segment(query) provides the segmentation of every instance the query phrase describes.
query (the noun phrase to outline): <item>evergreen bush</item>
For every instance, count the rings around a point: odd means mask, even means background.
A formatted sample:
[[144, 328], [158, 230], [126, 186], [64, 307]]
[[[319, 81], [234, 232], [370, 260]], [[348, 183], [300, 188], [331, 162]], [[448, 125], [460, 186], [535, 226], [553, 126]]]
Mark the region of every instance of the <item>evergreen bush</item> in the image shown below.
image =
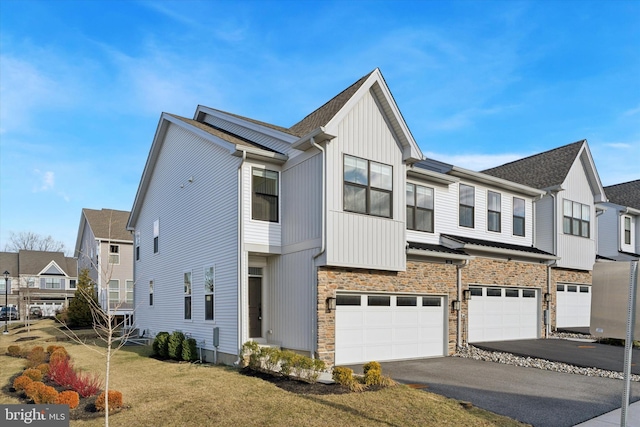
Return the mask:
[[168, 342], [170, 334], [164, 331], [160, 332], [156, 335], [152, 345], [153, 355], [157, 357], [165, 359], [168, 358]]
[[174, 331], [169, 338], [168, 347], [169, 358], [177, 360], [182, 360], [182, 344], [185, 339], [184, 333], [178, 331]]
[[198, 359], [197, 344], [196, 340], [193, 338], [188, 338], [183, 341], [182, 346], [182, 360], [192, 362]]

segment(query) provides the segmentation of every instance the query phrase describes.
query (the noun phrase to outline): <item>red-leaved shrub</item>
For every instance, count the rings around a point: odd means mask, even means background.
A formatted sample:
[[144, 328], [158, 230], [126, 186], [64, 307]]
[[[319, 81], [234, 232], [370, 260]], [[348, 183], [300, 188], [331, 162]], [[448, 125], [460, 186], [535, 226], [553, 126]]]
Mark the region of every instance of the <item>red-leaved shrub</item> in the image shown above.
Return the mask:
[[75, 376], [74, 380], [71, 386], [71, 388], [77, 392], [83, 397], [88, 397], [97, 394], [100, 390], [102, 386], [102, 382], [98, 374], [85, 373], [78, 371]]
[[73, 388], [72, 385], [75, 381], [76, 373], [72, 364], [69, 359], [62, 359], [55, 362], [49, 364], [49, 371], [48, 375], [50, 379], [59, 385], [63, 387], [69, 388]]

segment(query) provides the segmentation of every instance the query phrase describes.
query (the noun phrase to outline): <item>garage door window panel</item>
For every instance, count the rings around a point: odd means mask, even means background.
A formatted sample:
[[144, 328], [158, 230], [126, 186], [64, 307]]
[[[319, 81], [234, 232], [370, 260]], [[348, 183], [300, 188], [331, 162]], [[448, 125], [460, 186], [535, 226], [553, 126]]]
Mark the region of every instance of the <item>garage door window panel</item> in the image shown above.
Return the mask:
[[366, 304], [369, 306], [391, 306], [391, 297], [389, 296], [368, 296], [367, 299], [368, 303]]
[[357, 295], [337, 295], [336, 298], [336, 305], [339, 306], [360, 306], [361, 304], [361, 296]]
[[398, 296], [397, 299], [397, 306], [407, 307], [412, 306], [417, 306], [417, 297], [410, 297]]
[[512, 298], [515, 297], [515, 298], [519, 297], [519, 290], [515, 289], [506, 289], [505, 292], [505, 296], [508, 297]]
[[442, 298], [438, 297], [423, 297], [422, 300], [422, 306], [425, 307], [440, 307], [442, 304]]
[[500, 288], [488, 288], [487, 291], [487, 296], [490, 297], [501, 297], [502, 295], [502, 289]]
[[533, 290], [523, 290], [522, 293], [523, 298], [535, 298], [536, 296], [536, 292]]

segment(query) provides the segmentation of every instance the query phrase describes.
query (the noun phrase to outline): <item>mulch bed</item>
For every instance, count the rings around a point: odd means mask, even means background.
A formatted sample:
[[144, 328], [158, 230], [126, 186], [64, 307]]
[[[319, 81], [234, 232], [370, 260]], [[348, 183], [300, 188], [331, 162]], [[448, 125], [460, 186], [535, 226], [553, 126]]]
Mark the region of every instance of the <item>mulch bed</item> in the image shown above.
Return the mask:
[[258, 378], [271, 383], [282, 389], [293, 393], [302, 394], [322, 395], [337, 394], [344, 394], [351, 393], [349, 388], [335, 383], [331, 384], [317, 383], [309, 383], [289, 378], [285, 376], [271, 374], [246, 367], [239, 370], [239, 373], [243, 375]]

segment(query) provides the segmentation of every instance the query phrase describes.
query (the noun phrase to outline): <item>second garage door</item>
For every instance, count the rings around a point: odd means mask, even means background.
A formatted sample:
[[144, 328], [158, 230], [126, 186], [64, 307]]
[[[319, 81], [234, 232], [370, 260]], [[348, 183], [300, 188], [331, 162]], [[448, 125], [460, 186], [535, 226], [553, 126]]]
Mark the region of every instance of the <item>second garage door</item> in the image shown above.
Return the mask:
[[508, 288], [499, 287], [470, 286], [471, 298], [469, 302], [468, 337], [469, 342], [479, 342], [538, 338], [539, 330], [539, 312], [538, 291], [534, 289]]
[[345, 364], [364, 363], [371, 361], [394, 360], [446, 355], [447, 349], [445, 313], [446, 302], [444, 296], [408, 295], [372, 295], [338, 294], [336, 304], [335, 331], [335, 365]]
[[586, 285], [564, 284], [557, 284], [557, 310], [556, 327], [560, 328], [565, 327], [590, 327], [591, 298], [591, 286]]

